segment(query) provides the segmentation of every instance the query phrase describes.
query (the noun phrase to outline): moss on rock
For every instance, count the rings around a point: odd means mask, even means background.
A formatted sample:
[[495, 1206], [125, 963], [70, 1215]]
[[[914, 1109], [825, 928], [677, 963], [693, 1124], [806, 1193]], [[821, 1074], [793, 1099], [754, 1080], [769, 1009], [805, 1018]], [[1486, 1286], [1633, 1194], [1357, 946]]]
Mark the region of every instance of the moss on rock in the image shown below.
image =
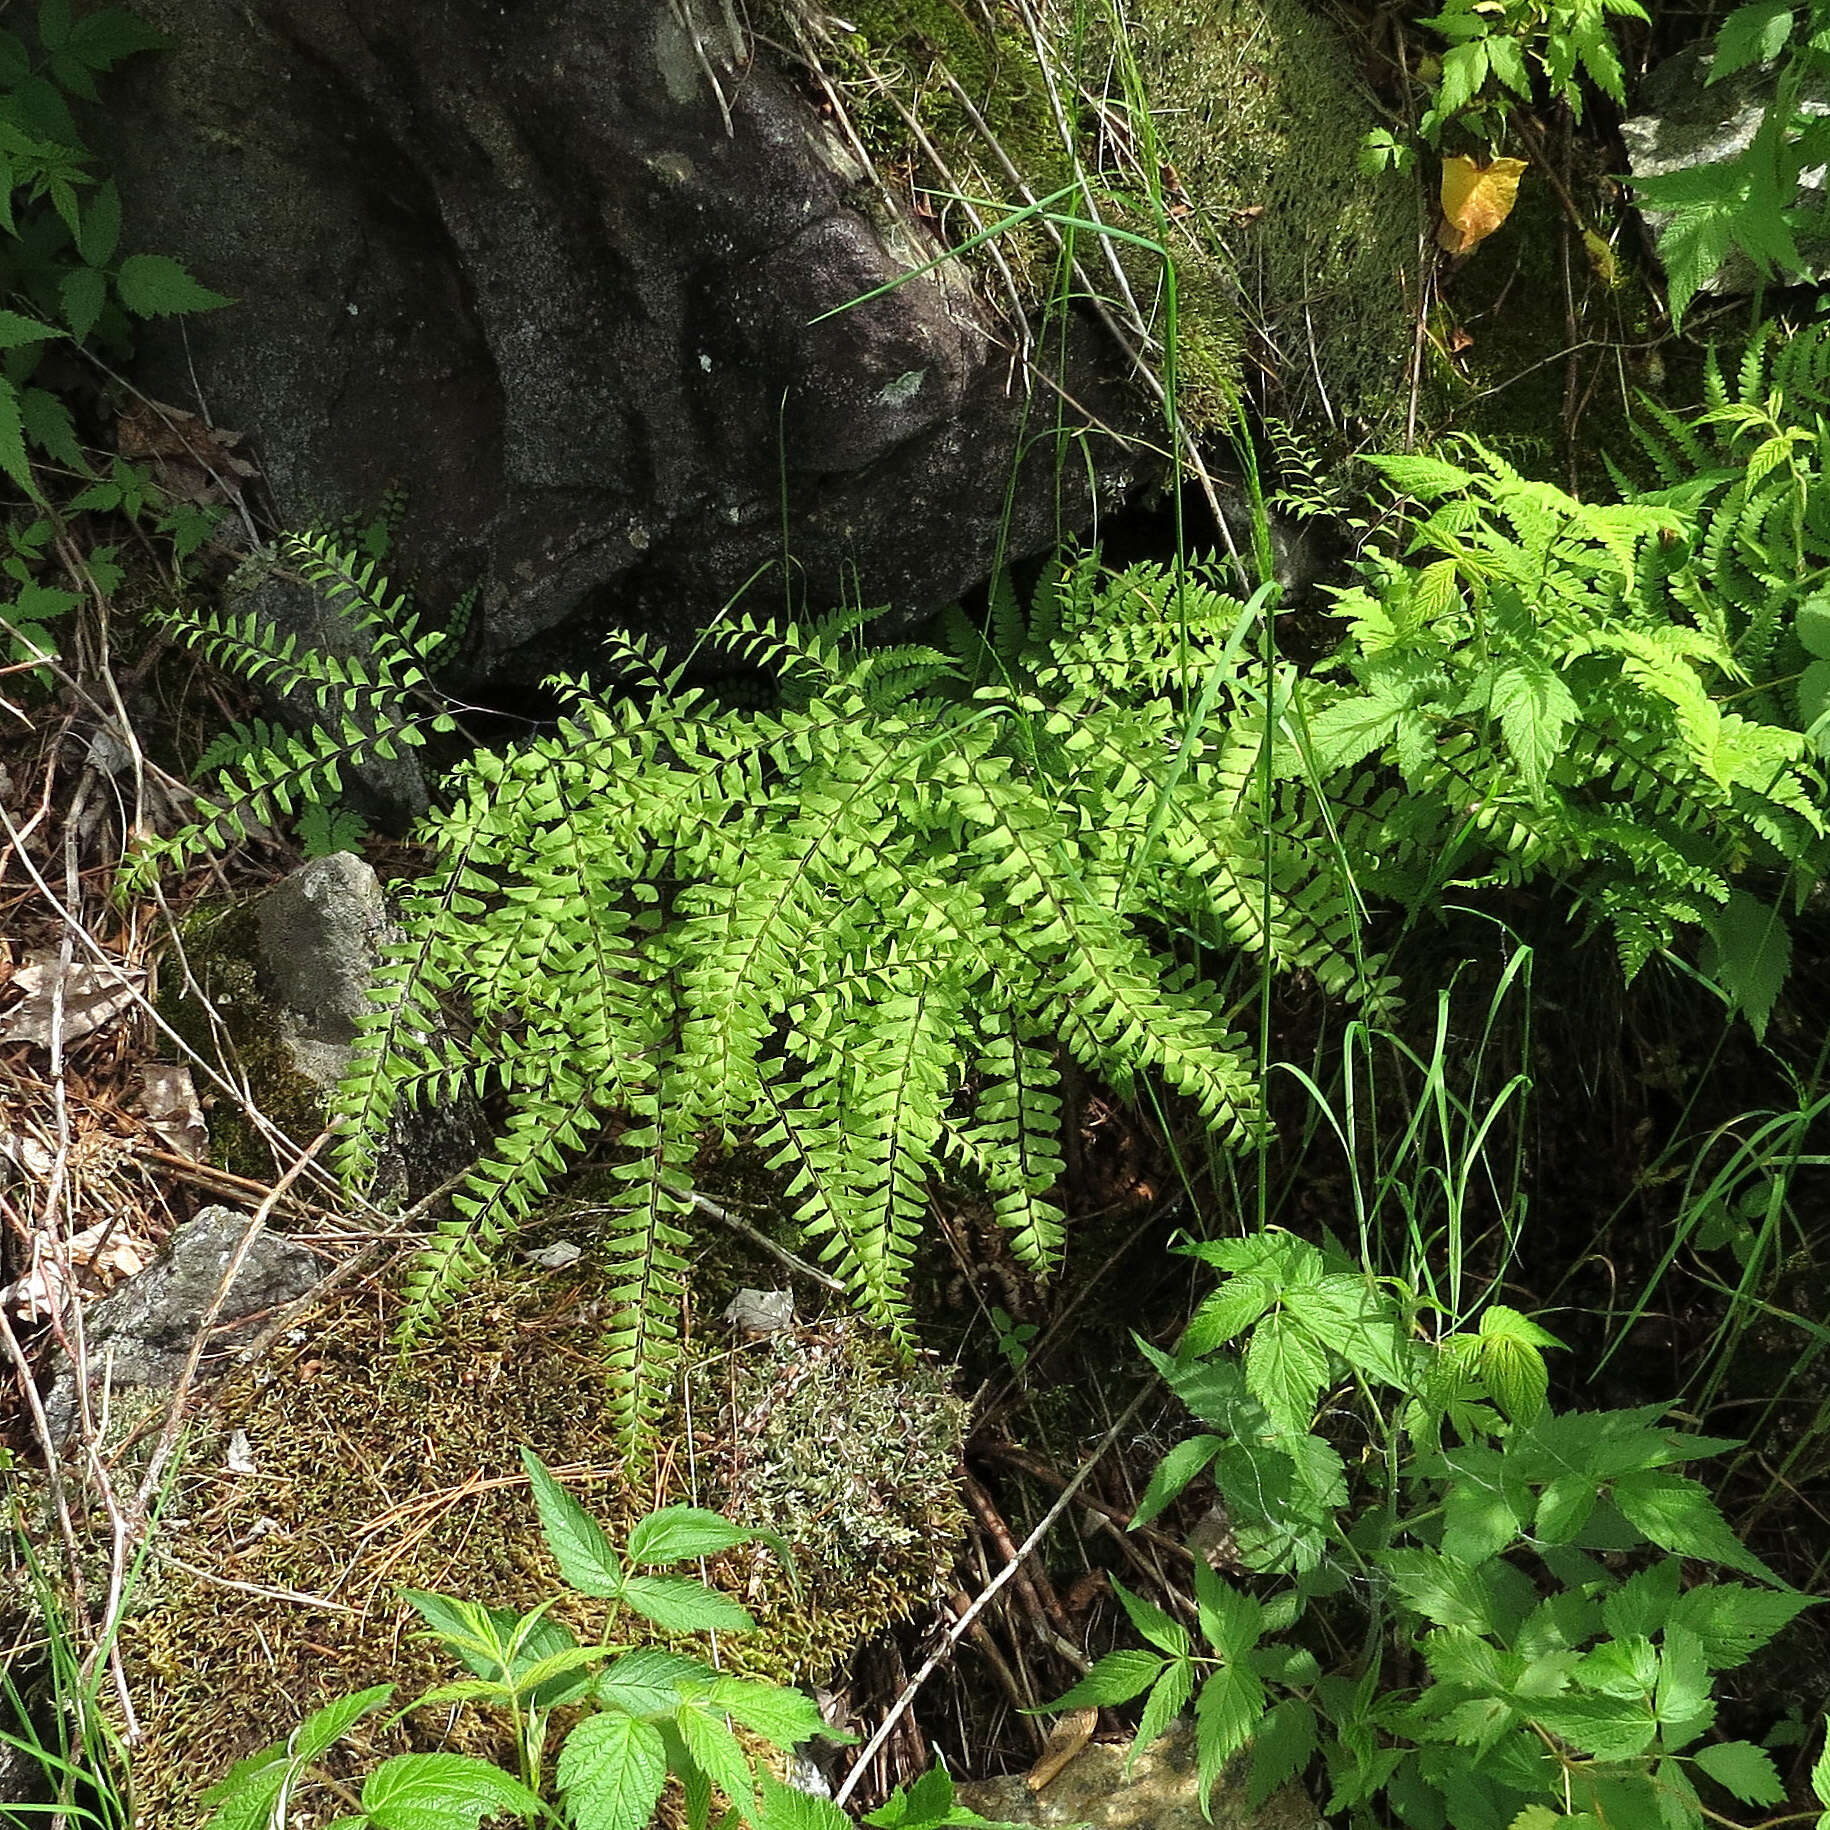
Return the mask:
[[[1422, 216], [1414, 180], [1361, 173], [1358, 146], [1377, 118], [1342, 39], [1298, 0], [1139, 0], [1088, 13], [1037, 0], [1027, 10], [971, 0], [860, 0], [851, 37], [797, 35], [841, 95], [881, 173], [941, 192], [956, 184], [994, 202], [982, 220], [1023, 202], [1004, 162], [1014, 165], [1033, 195], [1045, 195], [1082, 174], [1107, 226], [1150, 241], [1166, 230], [1178, 271], [1177, 361], [1183, 418], [1200, 433], [1232, 427], [1248, 363], [1287, 418], [1369, 431], [1395, 423], [1404, 398]], [[1157, 340], [1168, 334], [1159, 260], [1146, 249], [1080, 234], [1077, 249], [1086, 276], [1117, 298], [1114, 263]], [[1040, 230], [1023, 228], [1000, 244], [1032, 313], [1064, 291], [1054, 247]], [[1146, 144], [1130, 96], [1141, 93], [1151, 113], [1159, 170], [1144, 170]], [[932, 205], [956, 242], [971, 228], [936, 198]], [[903, 116], [916, 117], [945, 169], [937, 173]], [[960, 103], [947, 75], [971, 98], [995, 149]], [[989, 293], [1003, 285], [979, 255]], [[792, 20], [801, 0], [778, 0]]]
[[[556, 1275], [524, 1267], [473, 1288], [434, 1335], [403, 1356], [390, 1339], [399, 1301], [389, 1290], [353, 1291], [270, 1362], [231, 1377], [184, 1460], [122, 1648], [142, 1735], [135, 1756], [136, 1813], [162, 1830], [198, 1830], [201, 1792], [238, 1758], [287, 1735], [313, 1707], [381, 1681], [397, 1685], [397, 1701], [461, 1674], [423, 1638], [399, 1591], [407, 1585], [523, 1610], [561, 1591], [518, 1461], [531, 1445], [616, 1537], [649, 1508], [688, 1497], [788, 1531], [802, 1553], [792, 1587], [769, 1551], [745, 1546], [717, 1562], [710, 1579], [741, 1598], [758, 1620], [756, 1634], [718, 1640], [725, 1668], [792, 1681], [825, 1675], [867, 1636], [923, 1603], [949, 1563], [962, 1518], [954, 1489], [960, 1408], [935, 1372], [918, 1391], [859, 1331], [789, 1337], [763, 1352], [715, 1349], [702, 1359], [691, 1412], [662, 1426], [678, 1446], [640, 1466], [620, 1448], [599, 1353], [606, 1288], [582, 1230], [567, 1225], [588, 1249], [575, 1268]], [[391, 1725], [369, 1717], [330, 1760], [332, 1771], [355, 1777], [390, 1753], [438, 1748], [509, 1758], [505, 1724], [485, 1712], [435, 1710]], [[726, 1373], [753, 1406], [758, 1376], [820, 1399], [779, 1410], [764, 1436], [787, 1474], [759, 1469], [758, 1440], [726, 1400]], [[873, 1470], [868, 1533], [857, 1507], [822, 1513], [809, 1470], [822, 1460]], [[300, 1792], [293, 1826], [314, 1830], [348, 1807], [323, 1786]], [[918, 1478], [882, 1462], [882, 1430], [929, 1444]], [[582, 1636], [603, 1637], [602, 1605], [568, 1595], [556, 1611]], [[837, 1426], [849, 1390], [855, 1422], [837, 1442], [797, 1439], [793, 1430]], [[740, 1438], [749, 1444], [737, 1479], [728, 1450]], [[625, 1640], [644, 1629], [627, 1615], [615, 1624]]]
[[[185, 916], [178, 929], [184, 958], [168, 960], [162, 967], [157, 1005], [160, 1014], [206, 1061], [223, 1060], [245, 1080], [260, 1111], [290, 1137], [308, 1140], [327, 1123], [326, 1089], [298, 1070], [286, 1042], [281, 1011], [262, 989], [258, 964], [260, 954], [257, 898], [207, 907]], [[214, 1161], [233, 1173], [264, 1182], [273, 1175], [273, 1160], [261, 1135], [240, 1105], [223, 1096], [205, 1093], [204, 1100]]]

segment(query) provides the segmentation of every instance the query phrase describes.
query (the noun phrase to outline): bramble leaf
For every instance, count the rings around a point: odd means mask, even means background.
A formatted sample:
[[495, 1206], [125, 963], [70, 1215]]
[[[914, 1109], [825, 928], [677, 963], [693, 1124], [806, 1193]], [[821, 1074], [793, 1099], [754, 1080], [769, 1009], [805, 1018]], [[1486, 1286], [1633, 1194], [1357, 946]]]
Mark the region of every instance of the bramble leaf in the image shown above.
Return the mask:
[[363, 1785], [362, 1805], [375, 1830], [476, 1830], [483, 1818], [507, 1813], [525, 1821], [545, 1812], [540, 1798], [505, 1771], [482, 1759], [453, 1752], [395, 1755], [378, 1766]]
[[667, 1761], [662, 1735], [654, 1725], [620, 1713], [606, 1712], [590, 1716], [573, 1728], [559, 1754], [555, 1776], [578, 1830], [646, 1830], [666, 1779]]
[[1697, 1766], [1745, 1803], [1757, 1806], [1777, 1805], [1786, 1798], [1786, 1788], [1770, 1755], [1763, 1749], [1744, 1741], [1728, 1741], [1698, 1749], [1694, 1756]]

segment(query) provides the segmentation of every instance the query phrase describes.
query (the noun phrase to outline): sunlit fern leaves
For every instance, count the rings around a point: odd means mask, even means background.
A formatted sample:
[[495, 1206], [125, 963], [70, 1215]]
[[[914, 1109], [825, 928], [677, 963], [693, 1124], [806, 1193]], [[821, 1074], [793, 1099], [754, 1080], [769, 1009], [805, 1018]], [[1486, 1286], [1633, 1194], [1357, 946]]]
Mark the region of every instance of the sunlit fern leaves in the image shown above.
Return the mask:
[[[407, 1279], [404, 1329], [414, 1339], [523, 1225], [586, 1150], [610, 1165], [601, 1218], [611, 1300], [605, 1356], [623, 1422], [637, 1436], [653, 1421], [676, 1349], [693, 1157], [706, 1143], [753, 1140], [778, 1173], [797, 1234], [892, 1339], [909, 1340], [908, 1283], [940, 1180], [978, 1191], [1022, 1261], [1046, 1274], [1063, 1248], [1061, 1054], [1126, 1096], [1174, 1088], [1223, 1140], [1246, 1143], [1264, 1124], [1255, 1064], [1212, 979], [1238, 958], [1354, 995], [1372, 986], [1343, 873], [1284, 757], [1284, 711], [1268, 716], [1249, 637], [1257, 611], [1211, 588], [1195, 570], [1106, 572], [1088, 558], [1046, 577], [1027, 607], [1001, 584], [984, 632], [955, 625], [961, 651], [867, 645], [857, 615], [786, 629], [737, 618], [710, 638], [776, 680], [767, 709], [725, 706], [693, 687], [652, 643], [616, 641], [610, 666], [629, 691], [602, 695], [580, 679], [557, 682], [568, 714], [554, 729], [503, 753], [480, 751], [454, 772], [422, 830], [437, 867], [400, 893], [399, 917], [341, 1095], [343, 1172], [362, 1183], [402, 1106], [443, 1104], [460, 1091], [492, 1100], [497, 1132]], [[425, 698], [425, 638], [371, 567], [319, 547], [301, 562], [346, 612], [378, 632], [370, 657], [325, 668], [320, 701], [332, 718], [382, 719], [390, 691]], [[247, 664], [268, 636], [243, 625], [189, 632], [227, 660]], [[273, 639], [267, 677], [309, 674], [309, 658]]]

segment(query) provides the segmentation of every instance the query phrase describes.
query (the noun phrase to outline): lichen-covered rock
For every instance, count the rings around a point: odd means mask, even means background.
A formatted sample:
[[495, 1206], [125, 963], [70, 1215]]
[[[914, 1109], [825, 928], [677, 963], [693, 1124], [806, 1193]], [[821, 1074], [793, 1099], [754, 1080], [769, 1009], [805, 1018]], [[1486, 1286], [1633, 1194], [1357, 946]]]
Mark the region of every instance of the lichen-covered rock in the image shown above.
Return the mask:
[[329, 1091], [341, 1077], [358, 1032], [381, 947], [391, 925], [384, 892], [375, 871], [353, 853], [341, 852], [307, 862], [259, 898], [255, 906], [261, 964], [281, 1015], [282, 1033], [297, 1069]]
[[[132, 1387], [160, 1390], [175, 1387], [198, 1331], [221, 1295], [215, 1323], [219, 1339], [248, 1318], [305, 1295], [321, 1277], [321, 1268], [309, 1249], [263, 1227], [255, 1227], [232, 1279], [229, 1271], [253, 1224], [250, 1214], [212, 1205], [175, 1230], [165, 1256], [87, 1309], [84, 1316], [85, 1361], [94, 1391]], [[61, 1442], [77, 1420], [77, 1391], [74, 1372], [66, 1365], [57, 1375], [44, 1404], [53, 1439]]]
[[768, 1632], [744, 1644], [736, 1655], [749, 1669], [786, 1681], [821, 1682], [867, 1635], [929, 1603], [947, 1582], [966, 1521], [961, 1495], [962, 1445], [968, 1409], [939, 1367], [920, 1359], [904, 1363], [855, 1319], [832, 1318], [757, 1334], [738, 1328], [739, 1344], [705, 1352], [688, 1374], [698, 1434], [696, 1465], [707, 1502], [734, 1518], [766, 1522], [795, 1552], [795, 1580]]
[[1322, 1819], [1300, 1786], [1286, 1785], [1256, 1812], [1249, 1808], [1243, 1782], [1220, 1781], [1204, 1814], [1196, 1762], [1192, 1721], [1182, 1718], [1141, 1753], [1128, 1775], [1125, 1770], [1129, 1746], [1097, 1743], [1087, 1746], [1040, 1792], [1032, 1792], [1021, 1775], [959, 1785], [957, 1802], [993, 1820], [1050, 1827], [1084, 1825], [1094, 1830], [1322, 1830]]
[[[754, 45], [732, 46], [726, 10], [691, 0], [555, 0], [509, 7], [480, 0], [147, 0], [139, 9], [180, 47], [125, 71], [110, 107], [111, 156], [139, 239], [175, 251], [234, 307], [147, 331], [138, 376], [148, 391], [248, 432], [283, 520], [369, 513], [393, 484], [407, 492], [398, 557], [432, 615], [480, 581], [474, 666], [524, 678], [592, 659], [591, 631], [621, 621], [673, 638], [695, 634], [761, 575], [757, 607], [780, 606], [783, 562], [813, 601], [932, 609], [988, 573], [995, 553], [1043, 549], [1151, 462], [1087, 427], [1135, 422], [1121, 361], [1087, 321], [1069, 327], [1062, 398], [1025, 387], [994, 311], [949, 267], [917, 272], [942, 246], [908, 211], [895, 216], [839, 134]], [[1062, 411], [1092, 458], [1057, 467], [1049, 440], [1027, 435]], [[1013, 463], [1031, 452], [1002, 521]]]

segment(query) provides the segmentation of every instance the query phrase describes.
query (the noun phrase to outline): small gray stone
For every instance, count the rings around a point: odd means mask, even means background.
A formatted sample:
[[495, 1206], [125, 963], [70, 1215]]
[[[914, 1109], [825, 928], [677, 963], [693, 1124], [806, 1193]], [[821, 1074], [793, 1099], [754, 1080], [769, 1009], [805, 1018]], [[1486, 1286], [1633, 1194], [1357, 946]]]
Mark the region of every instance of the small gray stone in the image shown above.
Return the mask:
[[[110, 1385], [166, 1389], [175, 1386], [197, 1332], [216, 1297], [230, 1263], [250, 1223], [249, 1214], [212, 1205], [176, 1231], [164, 1257], [95, 1304], [84, 1314], [84, 1341], [92, 1382], [98, 1389], [104, 1372]], [[317, 1261], [305, 1247], [264, 1228], [256, 1234], [217, 1314], [217, 1333], [309, 1292], [323, 1275]], [[76, 1395], [74, 1371], [64, 1363], [44, 1404], [53, 1437], [61, 1443], [76, 1419]]]
[[257, 906], [262, 971], [275, 999], [288, 1014], [287, 1039], [299, 1071], [329, 1089], [340, 1077], [367, 1003], [367, 994], [390, 923], [382, 886], [374, 870], [352, 853], [340, 852], [307, 862], [264, 895]]
[[754, 1336], [770, 1334], [793, 1327], [796, 1317], [792, 1291], [767, 1291], [745, 1288], [739, 1290], [722, 1314], [724, 1322], [738, 1332]]

